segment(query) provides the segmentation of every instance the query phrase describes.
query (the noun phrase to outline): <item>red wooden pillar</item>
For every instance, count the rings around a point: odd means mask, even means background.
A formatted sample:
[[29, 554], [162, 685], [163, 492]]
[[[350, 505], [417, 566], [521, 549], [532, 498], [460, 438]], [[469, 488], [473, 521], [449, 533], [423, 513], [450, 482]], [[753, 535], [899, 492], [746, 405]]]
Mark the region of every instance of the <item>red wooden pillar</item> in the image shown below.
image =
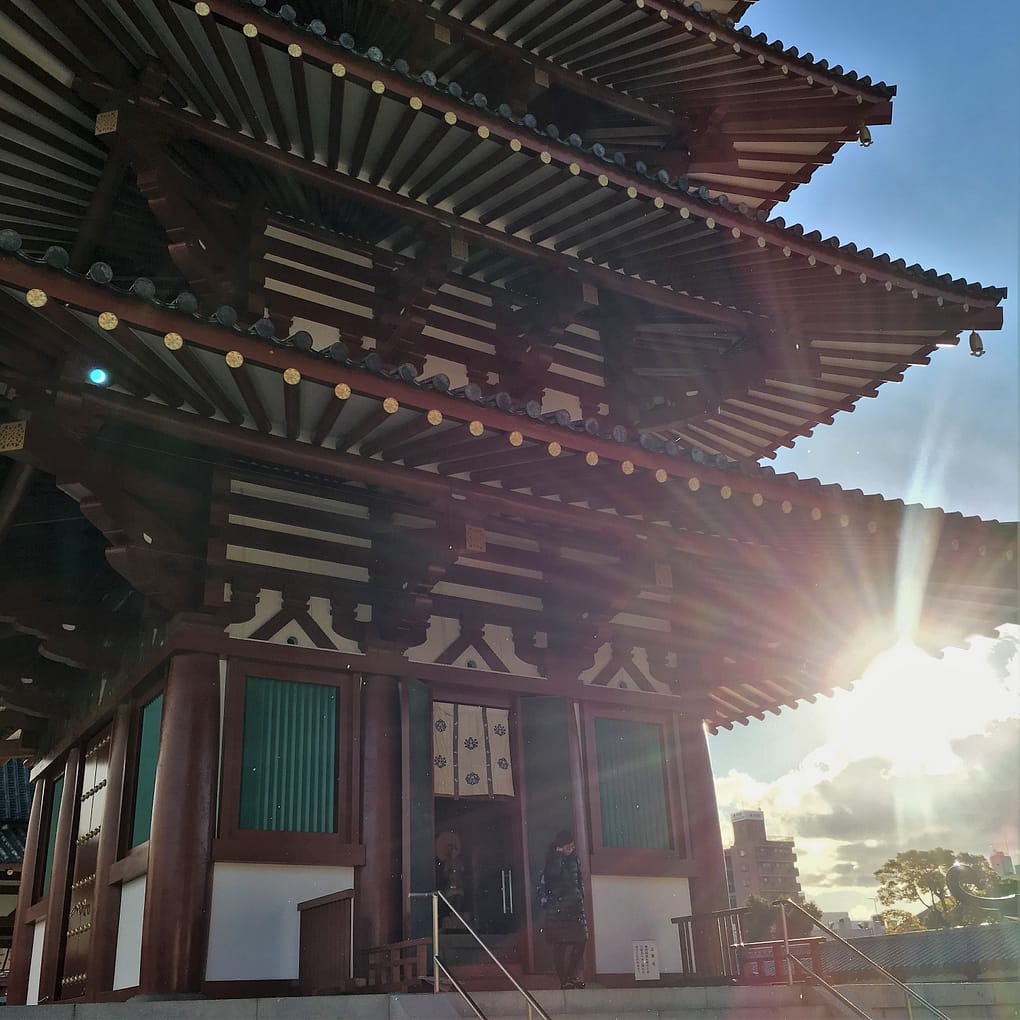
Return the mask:
[[204, 977], [208, 936], [211, 851], [214, 832], [218, 767], [220, 696], [218, 659], [212, 654], [184, 653], [171, 658], [164, 698], [159, 751], [153, 801], [140, 968], [140, 992], [170, 996], [200, 992]]
[[43, 942], [39, 989], [39, 1004], [52, 1003], [58, 998], [61, 963], [65, 945], [71, 895], [70, 886], [70, 871], [74, 858], [75, 839], [78, 831], [82, 761], [82, 749], [76, 746], [67, 754], [53, 857]]
[[[573, 831], [577, 856], [582, 865], [586, 913], [590, 935], [594, 933], [594, 908], [591, 875], [591, 855], [589, 835], [589, 808], [586, 796], [587, 787], [583, 759], [584, 747], [582, 734], [584, 729], [583, 704], [573, 699], [568, 702], [567, 733], [573, 813]], [[594, 938], [590, 937], [587, 943], [582, 968], [582, 977], [586, 980], [595, 973], [595, 953]]]
[[36, 887], [43, 820], [44, 784], [40, 782], [35, 786], [26, 841], [12, 942], [10, 976], [7, 995], [8, 1004], [24, 1005], [27, 997], [28, 981], [34, 935], [34, 923], [27, 923], [26, 918]]
[[[680, 750], [684, 780], [689, 854], [695, 869], [690, 881], [690, 893], [693, 916], [728, 908], [728, 893], [714, 781], [705, 727], [701, 718], [684, 714], [677, 719], [681, 746]], [[715, 922], [695, 923], [695, 949], [699, 962], [699, 972], [705, 972], [705, 967], [718, 968], [717, 973], [722, 973], [722, 959]]]
[[401, 939], [401, 842], [400, 823], [401, 801], [401, 742], [398, 682], [395, 677], [374, 675], [364, 677], [362, 699], [362, 837], [366, 850], [366, 863], [360, 868], [356, 878], [355, 919], [355, 943], [359, 967], [364, 967], [364, 950]]

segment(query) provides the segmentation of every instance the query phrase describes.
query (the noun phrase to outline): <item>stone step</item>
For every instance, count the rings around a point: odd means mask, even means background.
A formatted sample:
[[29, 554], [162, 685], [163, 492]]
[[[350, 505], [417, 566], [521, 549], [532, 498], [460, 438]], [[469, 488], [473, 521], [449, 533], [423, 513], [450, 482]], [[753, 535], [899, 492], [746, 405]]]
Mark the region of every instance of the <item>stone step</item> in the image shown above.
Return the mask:
[[[839, 1020], [849, 1015], [843, 1006], [829, 1000], [822, 989], [803, 986], [730, 986], [707, 988], [665, 988], [546, 990], [533, 993], [552, 1020]], [[220, 1000], [129, 1001], [124, 1003], [58, 1004], [42, 1007], [3, 1007], [3, 1020], [465, 1020], [467, 1005], [454, 994], [418, 995], [365, 995]], [[954, 1020], [1017, 1020], [1020, 1016], [1020, 982], [995, 981], [974, 983], [950, 982], [911, 985]], [[876, 1020], [907, 1020], [903, 994], [896, 986], [840, 986], [842, 991]], [[516, 992], [474, 992], [474, 997], [488, 1018], [526, 1020], [526, 1007]], [[914, 1006], [913, 1020], [931, 1020], [932, 1014], [921, 1006]]]

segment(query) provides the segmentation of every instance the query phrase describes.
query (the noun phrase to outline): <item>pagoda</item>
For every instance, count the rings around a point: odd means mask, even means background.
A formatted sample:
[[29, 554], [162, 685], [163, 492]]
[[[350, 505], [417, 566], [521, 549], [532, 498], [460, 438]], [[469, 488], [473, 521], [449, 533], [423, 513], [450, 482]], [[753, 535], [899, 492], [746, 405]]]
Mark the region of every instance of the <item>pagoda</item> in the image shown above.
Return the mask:
[[[741, 0], [390, 0], [373, 3], [260, 0], [63, 0], [0, 0], [0, 722], [5, 756], [30, 759], [35, 790], [13, 937], [10, 1003], [116, 1001], [136, 995], [241, 997], [404, 985], [424, 975], [376, 965], [432, 933], [427, 900], [451, 857], [459, 863], [458, 910], [499, 958], [533, 984], [551, 970], [535, 886], [554, 832], [574, 831], [591, 926], [584, 973], [609, 984], [633, 982], [632, 940], [655, 939], [665, 979], [722, 951], [711, 915], [728, 901], [707, 736], [850, 685], [870, 656], [896, 638], [897, 552], [905, 536], [922, 542], [930, 572], [919, 582], [912, 640], [935, 650], [1017, 620], [1017, 528], [777, 474], [760, 463], [966, 335], [1000, 328], [1005, 294], [785, 223], [775, 208], [848, 144], [890, 121], [895, 88], [752, 33]], [[695, 918], [682, 948], [671, 917]]]

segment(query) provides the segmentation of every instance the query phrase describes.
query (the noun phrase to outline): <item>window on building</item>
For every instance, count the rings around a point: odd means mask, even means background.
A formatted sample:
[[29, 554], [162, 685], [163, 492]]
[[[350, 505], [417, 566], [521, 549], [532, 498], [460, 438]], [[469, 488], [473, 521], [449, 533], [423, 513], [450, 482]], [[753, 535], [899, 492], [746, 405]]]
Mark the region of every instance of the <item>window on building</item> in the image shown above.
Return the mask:
[[596, 718], [594, 727], [603, 847], [662, 850], [671, 849], [670, 814], [666, 791], [665, 760], [661, 727], [657, 724], [621, 719]]
[[337, 688], [333, 686], [250, 676], [245, 683], [241, 775], [238, 823], [240, 829], [271, 831], [326, 833], [336, 832], [339, 726]]
[[56, 845], [57, 831], [64, 779], [60, 776], [51, 782], [50, 787], [49, 809], [47, 819], [47, 831], [44, 857], [40, 885], [40, 895], [44, 897], [48, 894], [51, 882]]
[[360, 841], [360, 817], [351, 805], [358, 803], [360, 780], [355, 758], [360, 676], [291, 667], [266, 677], [257, 665], [234, 660], [228, 668], [223, 726], [223, 751], [219, 832], [213, 850], [218, 860], [282, 862], [307, 865], [363, 865], [366, 852]]
[[634, 711], [604, 709], [585, 713], [584, 742], [592, 817], [592, 867], [601, 874], [657, 875], [684, 874], [686, 852], [683, 783], [679, 762], [679, 737], [668, 716]]
[[163, 697], [162, 693], [145, 704], [140, 713], [137, 765], [129, 849], [147, 842], [150, 835], [157, 763], [160, 743], [160, 730], [162, 717]]

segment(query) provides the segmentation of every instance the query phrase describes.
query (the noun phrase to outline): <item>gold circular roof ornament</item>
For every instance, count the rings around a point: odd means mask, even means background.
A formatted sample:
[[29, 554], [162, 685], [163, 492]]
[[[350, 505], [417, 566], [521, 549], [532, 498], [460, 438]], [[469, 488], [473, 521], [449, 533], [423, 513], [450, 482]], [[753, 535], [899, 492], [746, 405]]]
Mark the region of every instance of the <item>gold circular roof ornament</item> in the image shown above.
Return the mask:
[[48, 296], [44, 291], [38, 288], [32, 288], [26, 294], [26, 300], [29, 305], [34, 308], [41, 308], [48, 302]]
[[100, 328], [106, 331], [113, 331], [119, 326], [119, 320], [115, 313], [106, 311], [99, 314], [97, 320]]
[[484, 426], [482, 422], [477, 420], [474, 420], [470, 422], [468, 427], [470, 435], [477, 438], [483, 434], [484, 430]]
[[283, 375], [283, 379], [286, 384], [291, 386], [296, 385], [301, 381], [301, 374], [298, 369], [291, 367], [284, 370]]
[[720, 489], [720, 494], [721, 498], [725, 500], [729, 500], [732, 496], [732, 488], [728, 485], [723, 485]]
[[443, 421], [443, 414], [437, 409], [430, 409], [426, 415], [426, 419], [430, 426], [436, 426]]
[[350, 398], [352, 394], [351, 387], [346, 383], [339, 383], [334, 388], [334, 395], [341, 400], [346, 400]]
[[244, 358], [242, 354], [235, 350], [231, 350], [225, 356], [226, 364], [232, 369], [239, 369], [244, 363]]
[[695, 492], [699, 491], [701, 486], [700, 478], [696, 477], [692, 477], [688, 479], [687, 485], [690, 491]]
[[179, 333], [171, 331], [165, 334], [163, 341], [166, 348], [171, 351], [181, 350], [184, 344], [183, 337]]
[[385, 413], [389, 415], [396, 413], [399, 409], [399, 403], [397, 399], [392, 397], [386, 397], [382, 404], [382, 408]]

